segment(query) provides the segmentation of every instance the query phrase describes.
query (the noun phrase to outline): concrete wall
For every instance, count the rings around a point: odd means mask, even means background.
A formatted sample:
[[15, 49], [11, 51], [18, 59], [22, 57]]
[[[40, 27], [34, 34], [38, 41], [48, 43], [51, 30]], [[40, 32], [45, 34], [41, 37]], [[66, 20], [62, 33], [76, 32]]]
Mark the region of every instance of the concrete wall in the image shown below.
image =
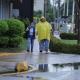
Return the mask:
[[[20, 15], [18, 16], [22, 18], [26, 18], [26, 17], [30, 19], [31, 22], [33, 19], [33, 0], [23, 0], [23, 2], [21, 3], [12, 4], [12, 6], [10, 2], [12, 0], [0, 0], [0, 19], [6, 19], [12, 17], [13, 17], [13, 15], [17, 16]], [[17, 0], [13, 0], [15, 1]]]

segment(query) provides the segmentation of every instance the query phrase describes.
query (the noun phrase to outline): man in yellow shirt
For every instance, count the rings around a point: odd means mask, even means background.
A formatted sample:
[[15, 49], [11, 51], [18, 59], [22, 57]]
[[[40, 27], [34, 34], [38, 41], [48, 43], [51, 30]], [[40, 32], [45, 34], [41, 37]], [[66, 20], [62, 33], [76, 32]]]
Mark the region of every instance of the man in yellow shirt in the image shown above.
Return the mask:
[[46, 21], [45, 17], [41, 17], [40, 21], [36, 24], [36, 31], [38, 36], [39, 44], [39, 49], [41, 53], [44, 49], [45, 50], [47, 54], [48, 52], [50, 39], [50, 35], [52, 28], [50, 24]]

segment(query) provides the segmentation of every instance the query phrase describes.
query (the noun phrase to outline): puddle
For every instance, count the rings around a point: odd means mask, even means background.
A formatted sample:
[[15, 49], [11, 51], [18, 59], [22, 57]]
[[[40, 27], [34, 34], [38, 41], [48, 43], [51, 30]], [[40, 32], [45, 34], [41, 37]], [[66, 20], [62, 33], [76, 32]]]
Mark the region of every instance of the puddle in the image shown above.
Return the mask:
[[[53, 79], [51, 79], [52, 77], [51, 78], [49, 76], [51, 76], [50, 73], [51, 72], [51, 74], [55, 74], [54, 76], [56, 76], [56, 74], [57, 74], [58, 77], [59, 75], [64, 75], [65, 71], [74, 71], [74, 70], [80, 70], [80, 63], [68, 63], [68, 64], [36, 64], [36, 65], [33, 64], [32, 66], [36, 67], [37, 68], [37, 70], [33, 72], [31, 72], [28, 74], [28, 73], [21, 73], [21, 74], [9, 74], [9, 75], [6, 75], [7, 76], [3, 75], [3, 77], [6, 77], [7, 78], [7, 77], [15, 78], [15, 80], [53, 80]], [[38, 75], [33, 73], [40, 73]], [[55, 72], [59, 72], [59, 74], [57, 73], [55, 74]], [[61, 72], [63, 71], [63, 74], [60, 73]], [[41, 74], [45, 72], [46, 74]], [[1, 80], [5, 80], [5, 79], [1, 79]], [[8, 80], [11, 80], [11, 79], [8, 79]], [[14, 79], [12, 79], [12, 80], [14, 80]], [[44, 77], [47, 76], [47, 77]], [[46, 78], [46, 79], [43, 78]], [[49, 72], [49, 73], [48, 73]], [[50, 78], [50, 79], [49, 79]], [[57, 80], [57, 79], [56, 80]]]
[[[80, 70], [80, 63], [69, 63], [67, 64], [38, 64], [34, 65], [33, 63], [32, 67], [33, 66], [38, 70], [35, 72], [55, 72], [66, 71], [79, 70]], [[8, 66], [4, 65], [6, 66], [0, 66], [0, 74], [7, 73], [14, 73], [15, 71], [16, 70], [12, 67]], [[31, 68], [30, 67], [30, 69], [31, 69]]]
[[80, 70], [80, 63], [70, 63], [66, 64], [42, 64], [36, 65], [36, 66], [38, 70], [37, 72], [54, 72], [67, 71]]

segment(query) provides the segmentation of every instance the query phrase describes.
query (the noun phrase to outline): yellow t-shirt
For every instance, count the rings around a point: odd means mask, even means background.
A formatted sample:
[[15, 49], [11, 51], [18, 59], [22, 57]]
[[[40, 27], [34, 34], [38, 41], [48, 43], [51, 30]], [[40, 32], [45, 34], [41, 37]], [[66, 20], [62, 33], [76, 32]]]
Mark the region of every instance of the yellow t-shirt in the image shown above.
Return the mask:
[[36, 30], [38, 35], [38, 39], [39, 41], [44, 39], [48, 39], [50, 42], [50, 33], [52, 28], [50, 24], [46, 21], [47, 22], [40, 22], [37, 24], [36, 25]]

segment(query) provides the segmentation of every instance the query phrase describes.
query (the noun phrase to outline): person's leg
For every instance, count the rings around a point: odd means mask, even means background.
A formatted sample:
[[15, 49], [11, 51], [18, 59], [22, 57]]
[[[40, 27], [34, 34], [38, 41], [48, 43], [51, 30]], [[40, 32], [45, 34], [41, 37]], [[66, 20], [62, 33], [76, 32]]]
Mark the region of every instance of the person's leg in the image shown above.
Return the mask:
[[39, 49], [41, 53], [43, 50], [43, 44], [44, 44], [42, 39], [39, 43]]
[[43, 41], [43, 51], [45, 51], [45, 38]]
[[45, 71], [44, 70], [43, 64], [39, 64], [39, 71], [41, 72]]
[[27, 41], [27, 50], [29, 53], [30, 49], [30, 38], [28, 38]]
[[44, 72], [47, 72], [48, 70], [48, 64], [44, 64], [43, 67], [44, 65]]
[[33, 52], [34, 41], [35, 40], [31, 38], [31, 52]]
[[45, 49], [46, 53], [48, 53], [49, 45], [49, 40], [45, 40]]

